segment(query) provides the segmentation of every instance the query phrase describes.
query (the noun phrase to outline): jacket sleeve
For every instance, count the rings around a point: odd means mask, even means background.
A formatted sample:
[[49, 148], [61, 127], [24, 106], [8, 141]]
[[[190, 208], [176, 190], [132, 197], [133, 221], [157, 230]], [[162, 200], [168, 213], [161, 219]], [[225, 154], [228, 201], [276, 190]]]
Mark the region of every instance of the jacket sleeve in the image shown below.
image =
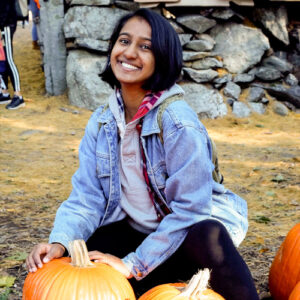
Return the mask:
[[[123, 261], [137, 280], [144, 278], [150, 272], [167, 259], [177, 250], [184, 240], [188, 232], [188, 228], [198, 222], [207, 218], [211, 215], [212, 199], [212, 174], [213, 166], [210, 157], [210, 146], [206, 131], [202, 124], [198, 121], [197, 116], [192, 113], [187, 115], [192, 121], [179, 121], [181, 112], [175, 117], [176, 123], [169, 114], [165, 112], [163, 117], [165, 160], [168, 176], [165, 189], [166, 199], [170, 206], [173, 212], [165, 217], [161, 222], [156, 230], [146, 237], [140, 246], [133, 252], [124, 257]], [[187, 113], [187, 109], [183, 109], [182, 113]], [[166, 118], [170, 119], [165, 123]]]
[[98, 132], [99, 130], [97, 121], [97, 110], [90, 119], [87, 125], [84, 136], [80, 144], [79, 151], [79, 168], [73, 176], [72, 179], [72, 191], [68, 199], [62, 203], [57, 211], [53, 229], [49, 238], [49, 243], [58, 242], [65, 246], [68, 249], [69, 242], [75, 239], [80, 239], [87, 240], [98, 227], [100, 218], [103, 216], [105, 210], [106, 202], [103, 192], [96, 173], [96, 145]]

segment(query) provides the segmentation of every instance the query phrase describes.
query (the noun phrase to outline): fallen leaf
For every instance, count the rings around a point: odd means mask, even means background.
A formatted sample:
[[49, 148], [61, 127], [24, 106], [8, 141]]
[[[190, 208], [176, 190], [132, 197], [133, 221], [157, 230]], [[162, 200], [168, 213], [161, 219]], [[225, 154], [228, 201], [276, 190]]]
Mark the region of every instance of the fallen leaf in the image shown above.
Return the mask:
[[16, 277], [10, 276], [0, 276], [0, 287], [10, 287], [14, 284]]
[[5, 260], [21, 261], [25, 260], [28, 254], [25, 252], [16, 252], [16, 253], [11, 256], [10, 256], [4, 259], [7, 259]]

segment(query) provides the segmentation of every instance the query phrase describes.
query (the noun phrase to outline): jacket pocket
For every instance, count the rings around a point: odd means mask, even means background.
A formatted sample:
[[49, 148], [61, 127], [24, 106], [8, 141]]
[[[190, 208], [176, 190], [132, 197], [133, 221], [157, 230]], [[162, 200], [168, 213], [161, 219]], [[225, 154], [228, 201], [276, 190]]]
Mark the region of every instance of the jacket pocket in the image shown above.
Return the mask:
[[153, 167], [153, 172], [155, 180], [155, 182], [157, 186], [160, 191], [164, 191], [166, 183], [166, 180], [168, 177], [167, 173], [166, 168], [165, 162], [161, 161]]
[[110, 166], [110, 162], [109, 155], [105, 154], [103, 154], [98, 152], [96, 153], [97, 169], [97, 174], [98, 178], [107, 177], [111, 175]]

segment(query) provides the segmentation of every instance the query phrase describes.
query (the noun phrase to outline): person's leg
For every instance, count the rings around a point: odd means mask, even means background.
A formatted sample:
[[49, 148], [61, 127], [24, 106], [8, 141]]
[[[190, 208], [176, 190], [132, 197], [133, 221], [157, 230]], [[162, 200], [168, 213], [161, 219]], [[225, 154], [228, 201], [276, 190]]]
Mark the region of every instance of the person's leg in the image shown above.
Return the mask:
[[[0, 82], [0, 104], [6, 104], [11, 102], [11, 98], [8, 89], [8, 64], [6, 59], [5, 61], [1, 61], [1, 65]], [[5, 58], [6, 56], [6, 48], [5, 46], [6, 42], [5, 38], [4, 31], [0, 31], [1, 35], [0, 38], [4, 40], [4, 44]]]
[[11, 26], [8, 26], [4, 28], [5, 44], [5, 48], [7, 63], [8, 73], [13, 86], [14, 92], [14, 97], [13, 97], [11, 102], [5, 107], [8, 109], [16, 109], [25, 106], [25, 105], [20, 89], [20, 82], [19, 73], [13, 59], [13, 46], [12, 42], [13, 38], [13, 35], [16, 29], [15, 25]]
[[174, 254], [164, 263], [158, 267], [146, 277], [142, 280], [133, 282], [136, 291], [139, 295], [158, 284], [187, 281], [200, 269], [209, 268], [211, 272], [210, 286], [227, 300], [259, 300], [249, 269], [246, 264], [238, 252], [231, 239], [226, 229], [220, 222], [212, 220], [205, 220], [193, 226], [190, 230], [184, 242]]
[[33, 49], [38, 49], [38, 41], [39, 39], [36, 25], [35, 21], [38, 16], [39, 18], [39, 10], [35, 1], [34, 0], [30, 0], [29, 8], [32, 14], [32, 35]]
[[131, 252], [135, 250], [138, 246], [144, 239], [146, 235], [135, 230], [128, 224], [127, 220], [124, 220], [117, 222], [98, 228], [92, 236], [87, 240], [86, 244], [89, 251], [96, 250], [104, 253], [108, 253], [116, 256], [122, 258]]
[[12, 83], [15, 92], [20, 92], [20, 84], [19, 73], [13, 59], [13, 46], [12, 41], [15, 28], [10, 26], [8, 26], [4, 28], [5, 48], [6, 57], [7, 61], [7, 65], [8, 73]]
[[209, 268], [211, 271], [210, 285], [214, 290], [222, 295], [225, 299], [236, 300], [240, 299], [247, 300], [259, 300], [257, 293], [251, 274], [246, 264], [233, 243], [225, 227], [220, 222], [213, 220], [206, 220], [201, 222], [200, 222], [192, 227], [182, 246], [183, 249], [190, 261], [202, 268]]

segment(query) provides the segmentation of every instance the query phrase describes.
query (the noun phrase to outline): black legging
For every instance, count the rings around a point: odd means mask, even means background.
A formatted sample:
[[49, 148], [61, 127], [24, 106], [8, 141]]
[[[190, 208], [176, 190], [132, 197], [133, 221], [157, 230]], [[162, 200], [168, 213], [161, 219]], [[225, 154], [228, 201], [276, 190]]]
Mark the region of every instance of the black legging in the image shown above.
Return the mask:
[[5, 44], [4, 51], [5, 49], [6, 61], [6, 68], [5, 72], [1, 73], [4, 82], [6, 86], [6, 89], [8, 89], [8, 78], [10, 78], [13, 88], [15, 92], [19, 92], [20, 90], [20, 82], [19, 73], [16, 65], [13, 58], [13, 36], [16, 29], [16, 23], [15, 25], [11, 25], [3, 28], [3, 36]]
[[[211, 270], [210, 286], [227, 300], [259, 300], [249, 269], [246, 264], [238, 252], [231, 239], [226, 229], [220, 222], [212, 220], [205, 220], [192, 226], [184, 242], [174, 254], [165, 262], [159, 266], [141, 281], [136, 281], [133, 277], [130, 281], [138, 297], [147, 290], [159, 284], [183, 281], [188, 281], [199, 269], [208, 268]], [[137, 247], [144, 239], [146, 235], [137, 231], [130, 226], [125, 220], [99, 228], [87, 242], [88, 250], [97, 250], [115, 255], [121, 258], [125, 256], [130, 252], [134, 251]]]

